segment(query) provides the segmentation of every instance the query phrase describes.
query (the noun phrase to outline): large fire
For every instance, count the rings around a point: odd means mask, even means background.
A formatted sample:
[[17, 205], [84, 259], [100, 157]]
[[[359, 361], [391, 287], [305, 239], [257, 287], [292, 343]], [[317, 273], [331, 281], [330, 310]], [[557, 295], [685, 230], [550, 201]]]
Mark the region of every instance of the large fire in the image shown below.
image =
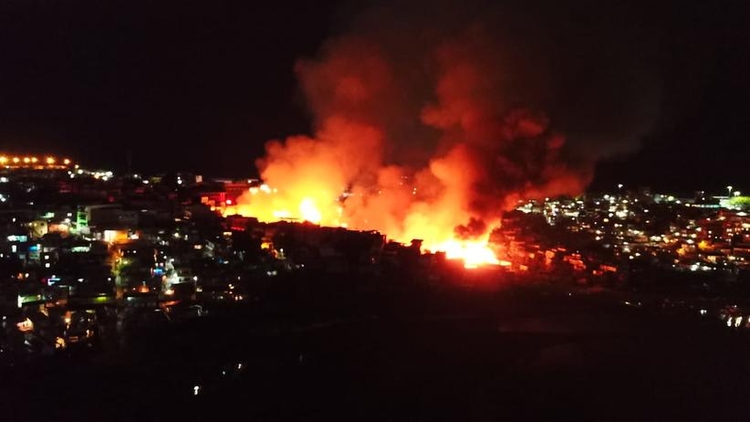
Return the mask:
[[486, 242], [482, 241], [464, 241], [453, 239], [434, 246], [433, 249], [445, 252], [448, 259], [459, 259], [463, 261], [466, 268], [476, 268], [480, 266], [489, 264], [496, 265], [500, 265], [504, 263], [497, 259], [493, 251], [488, 246]]
[[[247, 194], [240, 198], [240, 204], [224, 207], [224, 215], [238, 214], [255, 217], [264, 222], [272, 222], [281, 220], [302, 221], [328, 226], [336, 226], [367, 230], [374, 228], [369, 226], [351, 227], [344, 217], [344, 205], [341, 200], [330, 199], [317, 203], [313, 197], [302, 194], [285, 195], [263, 183], [259, 188], [251, 188]], [[460, 239], [452, 227], [439, 227], [428, 223], [422, 227], [417, 226], [408, 231], [423, 240], [423, 252], [444, 252], [447, 259], [462, 260], [466, 269], [489, 265], [511, 265], [508, 261], [500, 261], [488, 244], [489, 233], [481, 233], [469, 239]], [[396, 238], [401, 242], [406, 243], [412, 239]], [[417, 215], [410, 218], [416, 221]], [[322, 185], [318, 189], [325, 190]]]
[[[376, 230], [397, 241], [406, 243], [421, 238], [423, 251], [444, 252], [447, 258], [463, 260], [466, 267], [509, 264], [498, 259], [488, 240], [492, 231], [500, 225], [500, 214], [515, 205], [519, 199], [580, 194], [590, 179], [595, 151], [571, 148], [564, 137], [552, 128], [551, 119], [539, 109], [545, 96], [539, 86], [525, 86], [527, 73], [520, 73], [504, 53], [502, 33], [491, 34], [493, 26], [470, 25], [446, 35], [434, 30], [416, 31], [412, 40], [394, 36], [398, 31], [382, 33], [379, 25], [367, 32], [327, 42], [319, 59], [298, 61], [295, 70], [313, 117], [313, 134], [294, 136], [266, 143], [266, 155], [255, 163], [265, 184], [242, 195], [225, 213], [255, 217], [264, 222], [284, 220], [307, 221], [324, 226], [345, 227], [357, 230]], [[537, 67], [531, 70], [541, 73], [546, 67]], [[416, 28], [411, 20], [404, 28]]]

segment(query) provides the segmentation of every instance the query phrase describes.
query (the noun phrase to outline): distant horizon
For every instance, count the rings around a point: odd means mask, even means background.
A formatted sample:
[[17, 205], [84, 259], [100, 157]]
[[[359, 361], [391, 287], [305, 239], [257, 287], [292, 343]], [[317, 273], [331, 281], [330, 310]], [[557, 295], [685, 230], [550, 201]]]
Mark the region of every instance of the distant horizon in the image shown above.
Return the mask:
[[[89, 170], [112, 170], [116, 176], [137, 175], [150, 177], [181, 173], [188, 173], [205, 178], [237, 180], [249, 179], [262, 180], [254, 166], [248, 168], [251, 172], [243, 173], [236, 169], [223, 173], [194, 169], [180, 168], [176, 166], [170, 169], [165, 169], [154, 171], [144, 171], [133, 167], [133, 171], [128, 173], [126, 165], [110, 167], [94, 164], [86, 160], [80, 161], [73, 155], [59, 155], [48, 153], [12, 153], [4, 152], [0, 155], [10, 156], [27, 157], [37, 156], [41, 159], [51, 156], [58, 157], [64, 157], [71, 160], [73, 164], [79, 165], [83, 168]], [[648, 189], [654, 194], [668, 194], [677, 196], [681, 198], [692, 198], [696, 192], [703, 191], [712, 197], [727, 196], [727, 186], [732, 186], [734, 192], [745, 192], [740, 184], [729, 184], [722, 185], [688, 187], [684, 186], [671, 188], [660, 186], [656, 184], [634, 184], [626, 183], [626, 178], [614, 179], [603, 181], [595, 176], [593, 180], [581, 194], [612, 193], [621, 189], [630, 192]], [[617, 188], [620, 183], [624, 184], [622, 188]]]

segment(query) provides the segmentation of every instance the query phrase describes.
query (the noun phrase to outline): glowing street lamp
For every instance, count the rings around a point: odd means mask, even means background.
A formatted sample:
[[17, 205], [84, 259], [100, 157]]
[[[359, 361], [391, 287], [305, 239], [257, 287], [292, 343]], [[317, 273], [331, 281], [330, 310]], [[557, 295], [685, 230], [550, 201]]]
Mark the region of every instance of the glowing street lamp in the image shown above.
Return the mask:
[[731, 197], [731, 193], [733, 188], [730, 184], [729, 186], [727, 186], [728, 193], [728, 197]]

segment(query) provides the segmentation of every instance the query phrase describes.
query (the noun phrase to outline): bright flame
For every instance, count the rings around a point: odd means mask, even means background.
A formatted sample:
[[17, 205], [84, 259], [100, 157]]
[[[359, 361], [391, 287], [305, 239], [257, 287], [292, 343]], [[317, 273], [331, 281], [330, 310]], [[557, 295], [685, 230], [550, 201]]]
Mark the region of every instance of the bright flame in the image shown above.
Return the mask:
[[312, 199], [306, 198], [301, 201], [299, 208], [300, 214], [304, 220], [316, 224], [320, 224], [322, 217], [321, 213], [315, 205]]
[[[304, 196], [293, 193], [281, 192], [264, 184], [257, 188], [250, 188], [247, 195], [242, 197], [234, 204], [228, 204], [222, 211], [225, 216], [235, 214], [255, 217], [264, 222], [272, 222], [289, 219], [306, 221], [316, 224], [332, 227], [343, 227], [366, 230], [376, 229], [387, 230], [392, 227], [370, 220], [348, 221], [344, 207], [340, 202], [323, 195]], [[408, 243], [412, 238], [424, 239], [422, 250], [426, 252], [444, 252], [447, 259], [464, 261], [464, 268], [476, 268], [490, 265], [509, 266], [510, 262], [499, 260], [489, 245], [489, 229], [484, 230], [470, 239], [459, 239], [455, 232], [455, 228], [452, 224], [455, 220], [454, 210], [446, 207], [447, 212], [426, 208], [408, 215], [404, 222], [404, 229], [384, 233], [403, 243]], [[313, 189], [303, 191], [309, 192], [319, 187], [305, 186]], [[326, 191], [325, 186], [321, 186], [320, 190]], [[493, 221], [494, 226], [500, 221]]]
[[[456, 221], [469, 221], [471, 214], [456, 209], [453, 204], [463, 202], [458, 194], [447, 196], [433, 204], [417, 203], [405, 210], [401, 220], [388, 219], [389, 215], [378, 210], [382, 208], [383, 201], [395, 203], [401, 200], [399, 190], [379, 194], [363, 207], [356, 192], [346, 192], [340, 195], [347, 200], [342, 201], [330, 193], [335, 188], [322, 176], [317, 183], [308, 179], [289, 190], [280, 190], [265, 184], [251, 188], [234, 203], [227, 202], [222, 211], [225, 216], [236, 214], [257, 218], [260, 222], [273, 222], [283, 220], [306, 221], [327, 227], [344, 227], [356, 230], [379, 230], [390, 238], [403, 243], [408, 243], [413, 239], [422, 239], [422, 252], [444, 252], [447, 259], [462, 260], [466, 269], [490, 265], [508, 266], [509, 262], [499, 260], [489, 245], [489, 232], [500, 224], [499, 219], [489, 222], [482, 228], [474, 230], [466, 236], [460, 236], [456, 231]], [[409, 197], [413, 197], [414, 187], [403, 190]], [[351, 213], [350, 205], [354, 206], [360, 213]]]
[[486, 242], [478, 241], [468, 241], [452, 239], [433, 246], [430, 250], [445, 252], [447, 259], [459, 259], [464, 261], [464, 268], [476, 268], [485, 265], [501, 265], [501, 263], [496, 257], [494, 253], [488, 246]]

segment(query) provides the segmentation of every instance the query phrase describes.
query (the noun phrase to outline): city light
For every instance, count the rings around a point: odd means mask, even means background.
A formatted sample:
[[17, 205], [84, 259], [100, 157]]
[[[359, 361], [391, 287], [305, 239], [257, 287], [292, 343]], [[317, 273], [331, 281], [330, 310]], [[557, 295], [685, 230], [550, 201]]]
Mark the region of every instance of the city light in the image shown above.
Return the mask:
[[37, 169], [42, 169], [46, 168], [55, 169], [62, 169], [73, 163], [70, 159], [60, 160], [51, 155], [47, 155], [42, 158], [35, 156], [24, 156], [3, 154], [5, 155], [0, 155], [0, 165], [14, 167], [27, 167]]
[[19, 331], [24, 332], [29, 332], [34, 330], [34, 325], [32, 321], [28, 318], [27, 318], [22, 321], [16, 324]]

